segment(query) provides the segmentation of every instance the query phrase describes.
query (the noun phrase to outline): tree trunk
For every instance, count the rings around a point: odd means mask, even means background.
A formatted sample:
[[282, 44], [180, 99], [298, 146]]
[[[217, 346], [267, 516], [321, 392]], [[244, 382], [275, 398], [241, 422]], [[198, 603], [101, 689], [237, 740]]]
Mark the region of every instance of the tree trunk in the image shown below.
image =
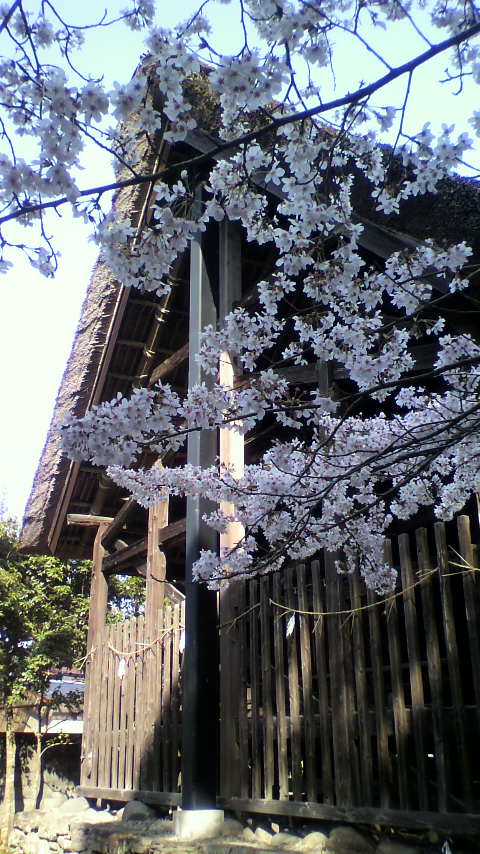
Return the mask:
[[5, 779], [4, 802], [4, 823], [1, 840], [3, 844], [7, 845], [9, 836], [13, 827], [15, 811], [15, 780], [16, 758], [16, 734], [9, 729], [8, 716], [7, 718], [6, 743], [6, 768]]

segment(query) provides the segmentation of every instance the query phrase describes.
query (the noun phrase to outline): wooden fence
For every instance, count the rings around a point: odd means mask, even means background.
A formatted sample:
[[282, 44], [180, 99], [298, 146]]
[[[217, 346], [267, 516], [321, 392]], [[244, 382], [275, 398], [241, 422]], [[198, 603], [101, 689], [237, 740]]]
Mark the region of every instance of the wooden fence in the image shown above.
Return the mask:
[[88, 662], [85, 722], [83, 741], [80, 791], [87, 795], [124, 799], [138, 792], [150, 793], [149, 799], [161, 802], [177, 802], [180, 783], [181, 722], [180, 674], [182, 633], [184, 624], [184, 603], [165, 605], [149, 637], [144, 616], [105, 626], [101, 643], [92, 649]]
[[386, 542], [386, 553], [399, 568], [400, 592], [386, 601], [366, 591], [356, 576], [338, 576], [332, 560], [324, 559], [230, 588], [221, 597], [221, 802], [243, 804], [245, 808], [275, 811], [273, 801], [282, 802], [282, 812], [308, 815], [298, 804], [321, 804], [339, 808], [357, 806], [406, 811], [412, 817], [416, 811], [480, 813], [480, 782], [478, 772], [480, 721], [480, 656], [478, 610], [479, 582], [468, 517], [458, 518], [456, 534], [448, 530], [448, 542], [455, 541], [456, 551], [447, 548], [446, 527], [441, 523]]

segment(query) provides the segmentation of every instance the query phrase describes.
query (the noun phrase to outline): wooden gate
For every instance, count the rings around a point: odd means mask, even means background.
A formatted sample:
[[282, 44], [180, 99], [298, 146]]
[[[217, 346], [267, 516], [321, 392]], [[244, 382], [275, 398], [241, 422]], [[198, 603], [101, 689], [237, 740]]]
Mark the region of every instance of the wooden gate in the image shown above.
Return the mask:
[[454, 813], [480, 813], [480, 784], [474, 771], [479, 750], [480, 710], [479, 580], [467, 516], [457, 521], [456, 552], [447, 549], [446, 527], [440, 523], [386, 543], [387, 555], [399, 569], [400, 591], [385, 600], [366, 592], [356, 576], [339, 576], [329, 558], [231, 587], [221, 598], [221, 802], [245, 809], [356, 820], [386, 820], [414, 825], [421, 812]]
[[142, 795], [151, 802], [178, 803], [180, 799], [181, 709], [181, 669], [184, 617], [184, 603], [170, 603], [167, 599], [150, 636], [143, 616], [105, 626], [100, 640], [91, 650], [88, 665], [80, 792], [87, 796], [123, 800]]

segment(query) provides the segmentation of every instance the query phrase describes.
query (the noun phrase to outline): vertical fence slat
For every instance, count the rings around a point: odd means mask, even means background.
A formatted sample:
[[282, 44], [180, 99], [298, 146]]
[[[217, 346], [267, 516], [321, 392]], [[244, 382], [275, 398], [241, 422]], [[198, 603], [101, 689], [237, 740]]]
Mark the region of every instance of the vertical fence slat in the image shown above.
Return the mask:
[[247, 609], [246, 588], [246, 582], [237, 582], [237, 605], [239, 618], [238, 625], [238, 636], [240, 653], [239, 692], [237, 697], [238, 709], [240, 756], [239, 768], [240, 774], [240, 796], [247, 799], [249, 795], [249, 785], [250, 771], [249, 762], [250, 758], [249, 749], [249, 729], [247, 707], [248, 668], [247, 635], [248, 620], [245, 615]]
[[415, 749], [416, 772], [415, 779], [420, 809], [427, 809], [429, 804], [427, 785], [425, 760], [426, 756], [425, 729], [425, 707], [420, 648], [418, 632], [419, 617], [416, 606], [415, 582], [410, 553], [410, 542], [408, 534], [402, 534], [398, 538], [406, 633], [411, 699], [411, 710]]
[[[438, 634], [433, 605], [433, 591], [431, 579], [420, 584], [427, 646], [427, 664], [430, 687], [432, 710], [432, 717], [435, 751], [435, 764], [437, 771], [437, 808], [441, 811], [446, 811], [447, 799], [447, 777], [443, 712], [442, 681], [441, 665]], [[429, 551], [427, 533], [426, 528], [416, 530], [416, 541], [419, 570], [422, 574], [432, 569], [432, 564]]]
[[261, 755], [262, 755], [259, 723], [260, 705], [260, 672], [258, 667], [259, 655], [259, 617], [257, 605], [259, 600], [257, 580], [251, 580], [248, 584], [249, 623], [250, 641], [249, 651], [250, 667], [250, 697], [251, 719], [251, 759], [252, 767], [251, 798], [261, 798]]
[[345, 617], [337, 613], [341, 608], [339, 585], [339, 577], [335, 564], [335, 556], [326, 552], [324, 556], [325, 566], [326, 594], [327, 610], [329, 614], [326, 618], [328, 641], [330, 679], [331, 689], [333, 745], [336, 805], [350, 805], [352, 801], [352, 770], [350, 764], [350, 752], [348, 718], [349, 713], [344, 668], [344, 652], [342, 624]]
[[[325, 617], [316, 617], [314, 629], [316, 668], [319, 717], [319, 728], [321, 751], [321, 761], [322, 773], [321, 796], [322, 801], [327, 804], [333, 804], [334, 800], [333, 775], [331, 755], [332, 747], [332, 718], [330, 708], [330, 700], [328, 684]], [[318, 614], [325, 613], [325, 600], [322, 589], [324, 581], [324, 576], [321, 572], [321, 566], [319, 561], [312, 561], [313, 610]]]
[[[124, 729], [125, 737], [125, 788], [130, 789], [135, 788], [133, 772], [134, 762], [135, 728], [135, 703], [136, 657], [133, 655], [129, 655], [126, 663], [127, 667], [128, 679], [126, 683], [126, 704], [125, 725]], [[133, 619], [124, 624], [124, 644], [123, 649], [130, 652], [136, 650], [138, 619]]]
[[270, 635], [270, 623], [272, 611], [269, 605], [269, 577], [262, 577], [260, 581], [260, 617], [261, 651], [262, 689], [263, 750], [264, 762], [264, 798], [273, 799], [274, 775], [273, 715], [272, 710], [272, 661]]
[[[303, 719], [305, 757], [304, 761], [305, 767], [306, 788], [307, 800], [312, 801], [317, 801], [316, 759], [315, 752], [316, 733], [313, 713], [312, 684], [312, 654], [310, 640], [310, 624], [311, 618], [305, 615], [299, 615], [300, 631], [300, 644], [302, 679]], [[297, 570], [298, 599], [299, 609], [303, 611], [311, 610], [307, 596], [307, 590], [305, 570], [305, 566], [300, 565]]]
[[155, 648], [155, 655], [153, 677], [154, 680], [155, 702], [153, 728], [153, 755], [154, 757], [152, 773], [152, 783], [154, 790], [159, 791], [162, 787], [162, 765], [161, 742], [161, 718], [162, 696], [162, 680], [163, 652], [166, 640], [165, 629], [165, 608], [164, 603], [158, 614], [157, 627], [159, 640]]
[[[386, 619], [389, 653], [390, 660], [394, 723], [396, 746], [398, 784], [400, 807], [407, 809], [410, 803], [409, 792], [409, 775], [407, 763], [408, 749], [408, 726], [401, 666], [400, 639], [400, 628], [398, 614], [398, 599], [394, 599], [386, 606]], [[385, 540], [384, 554], [386, 563], [393, 566], [391, 544], [390, 540]]]
[[371, 721], [369, 711], [365, 651], [363, 632], [363, 619], [362, 614], [359, 610], [362, 604], [359, 579], [356, 573], [350, 577], [351, 602], [353, 610], [358, 612], [353, 614], [353, 642], [356, 697], [356, 705], [358, 721], [359, 741], [361, 754], [360, 771], [360, 776], [363, 798], [366, 803], [373, 803], [373, 772], [371, 734]]
[[[288, 727], [286, 713], [286, 700], [284, 640], [284, 622], [274, 611], [273, 620], [275, 667], [275, 686], [276, 708], [279, 793], [280, 799], [287, 799], [289, 792], [288, 759]], [[273, 573], [273, 600], [279, 603], [283, 599], [280, 573]]]
[[[475, 577], [478, 573], [467, 571], [462, 575], [465, 603], [465, 609], [469, 639], [471, 665], [478, 725], [480, 728], [480, 640], [477, 614], [478, 582]], [[468, 516], [463, 515], [458, 518], [457, 522], [460, 553], [467, 567], [475, 568], [476, 564], [470, 531], [470, 521]]]
[[104, 784], [106, 788], [112, 787], [113, 739], [113, 728], [114, 724], [113, 713], [114, 683], [115, 682], [117, 658], [113, 650], [109, 648], [109, 644], [115, 649], [115, 634], [114, 632], [115, 626], [108, 626], [106, 636], [106, 654], [107, 674], [106, 697], [105, 732], [104, 777]]
[[350, 803], [363, 803], [363, 793], [360, 788], [360, 759], [358, 753], [359, 734], [358, 729], [358, 717], [355, 713], [354, 678], [353, 645], [353, 638], [351, 604], [347, 595], [348, 583], [346, 577], [338, 577], [338, 602], [339, 610], [346, 612], [340, 617], [343, 670], [345, 685], [345, 719], [347, 735], [348, 764], [350, 776], [349, 784], [350, 788], [348, 799]]
[[134, 746], [133, 765], [133, 789], [140, 789], [141, 769], [141, 763], [143, 743], [143, 723], [142, 714], [144, 689], [143, 670], [144, 656], [143, 652], [144, 640], [144, 617], [140, 615], [137, 619], [137, 632], [136, 645], [132, 657], [135, 663], [135, 684], [133, 724], [134, 728], [134, 737], [133, 742]]
[[447, 662], [453, 709], [453, 721], [458, 749], [459, 770], [462, 787], [462, 798], [468, 810], [473, 810], [470, 765], [468, 754], [465, 727], [463, 694], [460, 673], [460, 665], [451, 584], [447, 542], [444, 522], [436, 522], [435, 527], [435, 536], [442, 608], [445, 636]]
[[[303, 774], [302, 723], [300, 715], [300, 703], [298, 657], [297, 649], [299, 642], [299, 616], [292, 613], [289, 617], [294, 619], [294, 627], [287, 640], [288, 670], [289, 701], [290, 737], [292, 764], [292, 787], [294, 800], [301, 800], [303, 791]], [[291, 566], [286, 573], [286, 604], [293, 609], [298, 608], [298, 597], [295, 593], [296, 573]]]
[[[120, 725], [120, 696], [122, 679], [118, 676], [118, 664], [120, 659], [114, 660], [112, 681], [113, 683], [112, 712], [112, 750], [111, 773], [111, 784], [112, 788], [120, 788], [118, 779], [119, 765], [119, 747]], [[122, 623], [118, 623], [113, 626], [112, 639], [113, 646], [117, 649], [122, 649]]]
[[233, 697], [235, 680], [238, 672], [233, 655], [233, 644], [232, 633], [234, 629], [232, 622], [234, 618], [233, 609], [234, 588], [230, 584], [229, 587], [219, 592], [219, 606], [220, 628], [219, 634], [220, 654], [220, 784], [220, 793], [222, 797], [230, 797], [239, 793], [235, 790], [236, 774], [236, 769], [238, 761], [238, 746], [235, 739], [235, 727], [233, 713]]
[[376, 597], [372, 592], [368, 590], [367, 597], [367, 603], [371, 606], [368, 611], [373, 685], [375, 709], [378, 772], [381, 806], [389, 808], [391, 801], [391, 786], [392, 772], [388, 741], [388, 727], [386, 713], [386, 702], [383, 669], [383, 660], [379, 610]]
[[171, 705], [171, 646], [169, 639], [171, 636], [173, 613], [172, 607], [165, 608], [164, 621], [164, 626], [165, 638], [163, 650], [162, 695], [161, 724], [161, 747], [163, 771], [163, 777], [162, 786], [164, 791], [168, 791], [172, 774], [170, 770], [169, 755], [169, 737]]
[[180, 642], [180, 606], [175, 604], [173, 610], [173, 629], [170, 637], [168, 641], [172, 649], [172, 709], [170, 735], [171, 745], [171, 774], [169, 791], [176, 791], [178, 784], [178, 769], [180, 720], [179, 719], [180, 697], [180, 687], [179, 683], [180, 669], [179, 640]]

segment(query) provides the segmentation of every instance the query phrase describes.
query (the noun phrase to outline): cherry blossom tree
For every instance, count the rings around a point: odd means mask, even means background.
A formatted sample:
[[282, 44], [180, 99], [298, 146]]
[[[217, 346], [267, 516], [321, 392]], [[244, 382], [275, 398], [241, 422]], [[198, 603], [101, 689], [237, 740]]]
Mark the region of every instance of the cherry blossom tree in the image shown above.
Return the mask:
[[[169, 276], [174, 260], [211, 221], [240, 223], [249, 242], [274, 245], [277, 259], [273, 273], [258, 285], [258, 305], [252, 313], [242, 306], [229, 313], [220, 329], [205, 328], [200, 363], [213, 382], [193, 387], [182, 398], [165, 383], [104, 404], [63, 429], [64, 446], [72, 457], [108, 466], [109, 475], [147, 506], [165, 493], [205, 496], [219, 505], [207, 520], [220, 533], [233, 523], [245, 534], [219, 555], [204, 551], [196, 566], [197, 577], [216, 587], [223, 580], [276, 569], [287, 559], [306, 559], [322, 548], [337, 553], [339, 570], [359, 569], [369, 587], [385, 592], [395, 584], [394, 572], [383, 560], [383, 539], [393, 519], [410, 519], [423, 507], [433, 507], [438, 518], [449, 519], [479, 487], [479, 345], [473, 335], [447, 323], [454, 293], [463, 292], [477, 308], [472, 251], [463, 241], [449, 247], [426, 240], [411, 251], [393, 254], [381, 265], [369, 266], [358, 247], [362, 231], [351, 202], [357, 181], [363, 180], [378, 216], [396, 214], [408, 198], [436, 192], [444, 179], [469, 166], [474, 137], [480, 135], [480, 111], [473, 111], [468, 132], [445, 123], [439, 131], [410, 111], [418, 73], [440, 56], [445, 70], [440, 86], [454, 88], [459, 99], [480, 80], [480, 5], [456, 0], [225, 0], [238, 24], [239, 51], [227, 56], [209, 19], [218, 3], [208, 0], [172, 31], [155, 26], [153, 0], [143, 0], [83, 27], [69, 25], [48, 0], [29, 13], [21, 0], [0, 8], [0, 32], [8, 47], [2, 61], [0, 186], [1, 268], [6, 271], [17, 250], [26, 253], [33, 265], [49, 276], [56, 268], [55, 243], [46, 224], [49, 211], [67, 206], [90, 222], [114, 276], [125, 285], [164, 295], [172, 286]], [[141, 469], [139, 459], [146, 447], [163, 456], [180, 448], [191, 431], [223, 428], [248, 433], [268, 416], [277, 422], [280, 438], [240, 476], [228, 467]], [[91, 26], [126, 26], [145, 29], [147, 57], [129, 83], [109, 89], [81, 71], [81, 46]], [[207, 80], [218, 118], [213, 151], [151, 171], [135, 158], [139, 134], [154, 148], [159, 134], [174, 146], [197, 126], [186, 83], [200, 74]], [[294, 392], [276, 365], [265, 367], [265, 355], [289, 335], [281, 350], [281, 364], [336, 363], [348, 378], [347, 388], [333, 396], [325, 389]], [[155, 218], [139, 235], [127, 215], [105, 209], [112, 192], [137, 183], [153, 186]], [[109, 149], [121, 171], [113, 184], [91, 187], [79, 171], [87, 142]], [[370, 79], [339, 93], [331, 84], [353, 49], [368, 58]], [[217, 380], [219, 360], [226, 350], [244, 372], [245, 382], [232, 390]], [[384, 38], [401, 26], [416, 47], [401, 65]], [[433, 366], [423, 373], [416, 370], [411, 348], [427, 335], [434, 346]], [[202, 203], [193, 206], [199, 173], [202, 177]], [[277, 188], [275, 213], [267, 187]], [[31, 242], [19, 237], [23, 226]]]

